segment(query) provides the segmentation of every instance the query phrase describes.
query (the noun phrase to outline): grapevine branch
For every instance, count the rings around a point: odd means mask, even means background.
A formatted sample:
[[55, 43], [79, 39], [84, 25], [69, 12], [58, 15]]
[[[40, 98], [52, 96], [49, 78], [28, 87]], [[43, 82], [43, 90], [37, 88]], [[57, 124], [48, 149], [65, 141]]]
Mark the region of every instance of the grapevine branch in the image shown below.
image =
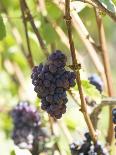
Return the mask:
[[[107, 84], [107, 89], [109, 97], [112, 97], [114, 95], [113, 86], [112, 78], [111, 74], [110, 65], [108, 53], [107, 47], [106, 43], [105, 34], [104, 28], [101, 16], [100, 17], [99, 12], [96, 8], [95, 10], [97, 23], [98, 26], [99, 40], [101, 47], [102, 55], [103, 63], [105, 71], [106, 78]], [[111, 144], [113, 137], [113, 129], [112, 114], [112, 107], [113, 109], [112, 105], [109, 109], [109, 125], [108, 132], [107, 141], [110, 145]]]
[[71, 90], [68, 90], [68, 92], [77, 105], [80, 107], [80, 105], [75, 97], [75, 96]]
[[[100, 61], [95, 49], [95, 46], [93, 46], [94, 41], [93, 40], [90, 35], [82, 21], [77, 13], [73, 8], [71, 12], [71, 14], [70, 12], [72, 18], [72, 22], [75, 29], [79, 35], [87, 50], [96, 68], [98, 72], [101, 76], [104, 82], [106, 88], [106, 79], [103, 66], [101, 62]], [[53, 2], [63, 11], [64, 11], [64, 1], [62, 0], [62, 5], [59, 5], [59, 4], [58, 0], [54, 0]], [[59, 33], [60, 30], [55, 28]], [[76, 50], [75, 51], [77, 54]], [[63, 36], [62, 38], [64, 38]]]
[[31, 14], [29, 9], [25, 0], [20, 0], [24, 7], [26, 15], [27, 15], [27, 19], [30, 23], [32, 27], [35, 34], [36, 35], [41, 47], [43, 50], [43, 51], [47, 57], [49, 54], [49, 53], [42, 38], [34, 22], [34, 20]]
[[90, 115], [91, 120], [94, 125], [95, 129], [97, 128], [98, 121], [98, 117], [103, 107], [107, 106], [112, 107], [112, 106], [116, 106], [116, 98], [106, 98], [108, 99], [103, 99], [100, 104], [96, 106]]
[[104, 6], [102, 4], [99, 0], [77, 0], [79, 1], [90, 4], [101, 11], [105, 13], [112, 18], [113, 21], [116, 22], [116, 14], [110, 11]]
[[28, 33], [27, 24], [27, 22], [24, 10], [25, 10], [24, 7], [23, 3], [21, 3], [21, 0], [20, 1], [20, 5], [22, 13], [22, 17], [25, 31], [26, 38], [27, 44], [28, 49], [29, 53], [27, 56], [27, 57], [29, 61], [29, 63], [31, 66], [32, 68], [34, 66], [34, 62], [33, 61], [31, 49], [30, 44]]
[[92, 124], [89, 116], [87, 110], [87, 108], [84, 97], [81, 84], [80, 73], [78, 66], [79, 64], [77, 62], [76, 58], [75, 49], [72, 37], [71, 24], [70, 8], [70, 0], [65, 0], [65, 17], [67, 28], [69, 40], [70, 47], [72, 59], [73, 67], [73, 69], [76, 74], [76, 79], [79, 91], [81, 103], [81, 110], [84, 116], [86, 123], [88, 127], [89, 131], [94, 143], [98, 142], [97, 141], [96, 134], [95, 136], [95, 131]]
[[104, 6], [102, 4], [99, 0], [90, 0], [95, 3], [99, 9], [100, 10], [103, 12], [104, 12], [108, 15], [116, 22], [116, 14], [110, 11]]

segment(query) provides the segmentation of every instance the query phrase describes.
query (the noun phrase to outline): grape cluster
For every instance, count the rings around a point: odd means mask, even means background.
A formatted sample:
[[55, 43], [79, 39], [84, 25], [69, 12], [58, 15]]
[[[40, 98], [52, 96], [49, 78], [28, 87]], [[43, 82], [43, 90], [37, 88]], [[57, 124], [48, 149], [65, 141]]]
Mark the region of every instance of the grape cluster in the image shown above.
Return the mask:
[[113, 118], [113, 122], [115, 125], [114, 132], [115, 130], [115, 139], [116, 137], [116, 109], [115, 107], [112, 111]]
[[17, 104], [11, 112], [11, 114], [13, 121], [14, 127], [12, 137], [14, 141], [15, 144], [21, 148], [25, 148], [31, 150], [33, 148], [33, 144], [36, 138], [39, 140], [42, 136], [45, 136], [40, 127], [40, 117], [37, 110], [35, 106], [30, 105], [30, 103], [26, 101], [22, 101]]
[[66, 57], [61, 51], [57, 50], [51, 54], [48, 58], [46, 64], [41, 64], [33, 68], [31, 77], [32, 79], [32, 84], [35, 86], [34, 89], [37, 94], [37, 95], [41, 100], [41, 108], [46, 111], [53, 117], [59, 120], [66, 111], [66, 104], [68, 100], [67, 97], [66, 92], [70, 87], [74, 87], [76, 83], [75, 82], [76, 74], [75, 76], [74, 72], [66, 71], [65, 69], [66, 61]]
[[73, 155], [109, 155], [108, 150], [107, 152], [106, 148], [102, 148], [104, 147], [97, 142], [96, 144], [91, 143], [93, 142], [92, 141], [91, 137], [89, 133], [85, 133], [85, 138], [84, 142], [80, 145], [78, 145], [74, 143], [70, 145], [71, 153]]
[[98, 75], [94, 74], [92, 75], [91, 75], [88, 79], [90, 83], [90, 84], [94, 85], [99, 92], [102, 93], [103, 89], [103, 83], [101, 79]]

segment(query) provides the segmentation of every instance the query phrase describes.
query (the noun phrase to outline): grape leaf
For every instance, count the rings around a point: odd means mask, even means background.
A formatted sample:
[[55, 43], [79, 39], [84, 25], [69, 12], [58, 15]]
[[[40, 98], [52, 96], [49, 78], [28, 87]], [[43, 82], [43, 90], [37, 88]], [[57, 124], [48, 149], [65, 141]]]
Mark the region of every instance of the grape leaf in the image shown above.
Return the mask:
[[2, 40], [6, 35], [6, 31], [5, 27], [2, 16], [0, 14], [0, 40]]
[[116, 13], [116, 7], [112, 0], [99, 0], [105, 8], [106, 8], [110, 11], [114, 13]]
[[84, 91], [87, 96], [91, 96], [92, 99], [97, 99], [95, 100], [99, 99], [98, 100], [101, 98], [101, 94], [100, 93], [96, 88], [94, 85], [90, 84], [88, 80], [82, 80], [82, 84]]

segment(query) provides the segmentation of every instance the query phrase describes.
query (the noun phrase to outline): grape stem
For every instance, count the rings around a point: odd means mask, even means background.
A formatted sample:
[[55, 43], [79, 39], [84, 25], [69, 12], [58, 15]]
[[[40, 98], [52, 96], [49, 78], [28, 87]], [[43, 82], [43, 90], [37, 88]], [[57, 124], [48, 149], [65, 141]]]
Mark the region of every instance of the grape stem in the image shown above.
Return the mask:
[[69, 40], [70, 47], [72, 60], [73, 70], [76, 74], [76, 80], [78, 87], [80, 96], [81, 104], [81, 110], [83, 114], [87, 125], [91, 136], [94, 143], [98, 142], [97, 141], [97, 139], [94, 128], [90, 119], [90, 117], [87, 111], [87, 107], [84, 97], [82, 88], [81, 83], [80, 72], [78, 68], [78, 63], [76, 57], [74, 43], [72, 38], [71, 23], [70, 8], [70, 0], [65, 0], [65, 17], [64, 17], [66, 21], [67, 28]]
[[32, 56], [32, 51], [31, 50], [29, 37], [28, 33], [27, 22], [24, 10], [26, 9], [24, 9], [24, 5], [23, 2], [22, 4], [20, 0], [20, 6], [22, 14], [22, 16], [24, 27], [26, 37], [27, 45], [29, 53], [27, 56], [30, 66], [33, 67], [34, 65], [34, 64]]
[[[113, 84], [112, 79], [110, 65], [108, 52], [107, 48], [108, 50], [106, 43], [105, 34], [104, 27], [101, 16], [100, 15], [98, 10], [96, 8], [95, 10], [96, 19], [97, 23], [99, 36], [100, 47], [101, 45], [102, 58], [105, 72], [107, 85], [107, 89], [109, 97], [115, 96], [114, 95]], [[113, 129], [112, 114], [112, 110], [113, 106], [110, 106], [109, 111], [109, 125], [106, 139], [109, 144], [111, 145], [113, 138]]]
[[116, 106], [116, 98], [114, 98], [110, 97], [112, 98], [103, 99], [100, 104], [96, 106], [93, 110], [90, 115], [90, 117], [95, 129], [97, 128], [97, 126], [99, 118], [98, 117], [103, 107], [107, 106], [112, 107], [112, 106]]

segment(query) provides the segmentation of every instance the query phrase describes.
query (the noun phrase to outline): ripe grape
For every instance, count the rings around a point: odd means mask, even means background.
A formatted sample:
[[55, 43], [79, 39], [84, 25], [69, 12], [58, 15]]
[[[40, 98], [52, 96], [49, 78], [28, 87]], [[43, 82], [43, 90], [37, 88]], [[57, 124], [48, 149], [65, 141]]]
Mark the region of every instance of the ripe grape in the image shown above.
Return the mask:
[[101, 79], [98, 75], [94, 74], [92, 75], [91, 75], [88, 79], [90, 83], [90, 84], [94, 85], [99, 92], [102, 93], [103, 89], [103, 83]]
[[115, 107], [112, 111], [112, 113], [113, 119], [112, 117], [113, 121], [113, 122], [115, 125], [114, 132], [115, 130], [115, 139], [116, 137], [116, 109]]
[[45, 136], [42, 131], [40, 125], [40, 117], [38, 112], [35, 106], [29, 105], [31, 104], [27, 101], [22, 101], [18, 103], [11, 112], [11, 114], [13, 121], [14, 126], [12, 135], [12, 139], [13, 139], [15, 144], [21, 148], [25, 148], [31, 150], [33, 149], [33, 144], [35, 140], [36, 139], [40, 140], [38, 139], [42, 136], [46, 137]]
[[72, 155], [82, 155], [80, 154], [85, 155], [109, 155], [109, 154], [106, 148], [104, 147], [98, 142], [95, 144], [93, 144], [90, 134], [88, 132], [84, 134], [85, 138], [85, 139], [82, 144], [78, 145], [74, 143], [70, 145], [70, 147]]

